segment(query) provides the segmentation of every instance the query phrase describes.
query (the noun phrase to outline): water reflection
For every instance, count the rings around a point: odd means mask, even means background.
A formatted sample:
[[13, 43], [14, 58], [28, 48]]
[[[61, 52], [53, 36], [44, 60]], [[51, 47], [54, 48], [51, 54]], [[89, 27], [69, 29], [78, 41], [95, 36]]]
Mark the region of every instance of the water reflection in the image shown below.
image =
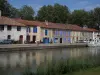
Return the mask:
[[5, 53], [7, 52], [1, 53], [0, 54], [0, 65], [1, 65], [6, 68], [13, 68], [11, 69], [18, 68], [23, 68], [27, 66], [29, 66], [33, 68], [36, 68], [36, 66], [42, 64], [40, 63], [44, 63], [44, 64], [53, 60], [67, 59], [71, 58], [84, 57], [88, 57], [90, 55], [96, 55], [100, 54], [100, 47], [92, 47], [90, 48], [68, 48], [64, 49], [52, 50], [43, 50], [31, 51], [17, 52], [13, 52]]

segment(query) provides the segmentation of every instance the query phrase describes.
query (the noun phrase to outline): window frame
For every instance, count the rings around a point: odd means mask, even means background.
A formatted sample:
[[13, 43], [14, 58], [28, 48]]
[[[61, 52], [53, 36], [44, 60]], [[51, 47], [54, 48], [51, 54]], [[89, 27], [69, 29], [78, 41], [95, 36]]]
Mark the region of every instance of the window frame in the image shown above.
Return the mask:
[[[17, 31], [21, 31], [21, 26], [17, 26]], [[20, 27], [20, 28], [19, 29], [19, 27]]]
[[[7, 31], [11, 31], [12, 30], [12, 26], [8, 25], [7, 26]], [[10, 27], [10, 28], [9, 29], [9, 27]]]
[[4, 31], [4, 25], [0, 25], [0, 31]]

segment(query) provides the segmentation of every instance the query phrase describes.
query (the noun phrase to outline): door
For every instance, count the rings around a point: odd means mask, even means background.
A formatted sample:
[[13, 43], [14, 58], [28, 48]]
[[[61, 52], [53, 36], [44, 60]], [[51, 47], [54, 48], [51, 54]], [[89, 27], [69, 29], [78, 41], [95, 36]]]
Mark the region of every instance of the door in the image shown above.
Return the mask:
[[36, 40], [36, 36], [33, 36], [33, 42], [34, 44]]
[[62, 43], [62, 38], [60, 38], [60, 43]]
[[43, 43], [48, 44], [49, 42], [49, 38], [43, 38]]
[[19, 43], [21, 43], [22, 45], [23, 41], [23, 35], [20, 35], [19, 39]]
[[28, 44], [30, 41], [30, 35], [27, 35], [26, 40]]

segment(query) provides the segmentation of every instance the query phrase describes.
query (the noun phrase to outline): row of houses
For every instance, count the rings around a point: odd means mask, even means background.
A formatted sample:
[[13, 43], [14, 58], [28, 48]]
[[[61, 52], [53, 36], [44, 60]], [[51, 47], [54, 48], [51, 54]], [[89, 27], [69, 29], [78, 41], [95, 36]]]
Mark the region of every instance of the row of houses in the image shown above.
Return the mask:
[[0, 18], [0, 40], [8, 39], [12, 39], [16, 41], [22, 41], [20, 42], [24, 44], [25, 42], [30, 43], [36, 43], [36, 41], [38, 41], [45, 44], [52, 43], [64, 43], [62, 44], [66, 43], [64, 44], [69, 43], [74, 43], [78, 41], [79, 40], [90, 40], [95, 38], [96, 39], [97, 39], [97, 35], [99, 35], [100, 33], [99, 31], [95, 29], [91, 29], [86, 27], [83, 27], [83, 28], [77, 25], [65, 24], [55, 23], [47, 22], [31, 21], [19, 19], [15, 19], [9, 18], [2, 16]]

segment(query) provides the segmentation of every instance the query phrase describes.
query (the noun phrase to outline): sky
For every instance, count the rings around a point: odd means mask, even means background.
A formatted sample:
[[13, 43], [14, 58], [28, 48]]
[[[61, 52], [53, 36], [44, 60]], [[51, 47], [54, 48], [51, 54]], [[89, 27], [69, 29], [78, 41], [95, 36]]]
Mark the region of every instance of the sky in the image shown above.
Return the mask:
[[54, 5], [52, 4], [57, 3], [68, 6], [71, 11], [72, 11], [76, 9], [83, 9], [87, 10], [87, 11], [92, 9], [96, 7], [100, 7], [100, 0], [8, 0], [10, 4], [17, 8], [21, 8], [21, 6], [26, 5], [32, 6], [33, 8], [36, 12], [44, 5], [49, 5], [47, 4]]

